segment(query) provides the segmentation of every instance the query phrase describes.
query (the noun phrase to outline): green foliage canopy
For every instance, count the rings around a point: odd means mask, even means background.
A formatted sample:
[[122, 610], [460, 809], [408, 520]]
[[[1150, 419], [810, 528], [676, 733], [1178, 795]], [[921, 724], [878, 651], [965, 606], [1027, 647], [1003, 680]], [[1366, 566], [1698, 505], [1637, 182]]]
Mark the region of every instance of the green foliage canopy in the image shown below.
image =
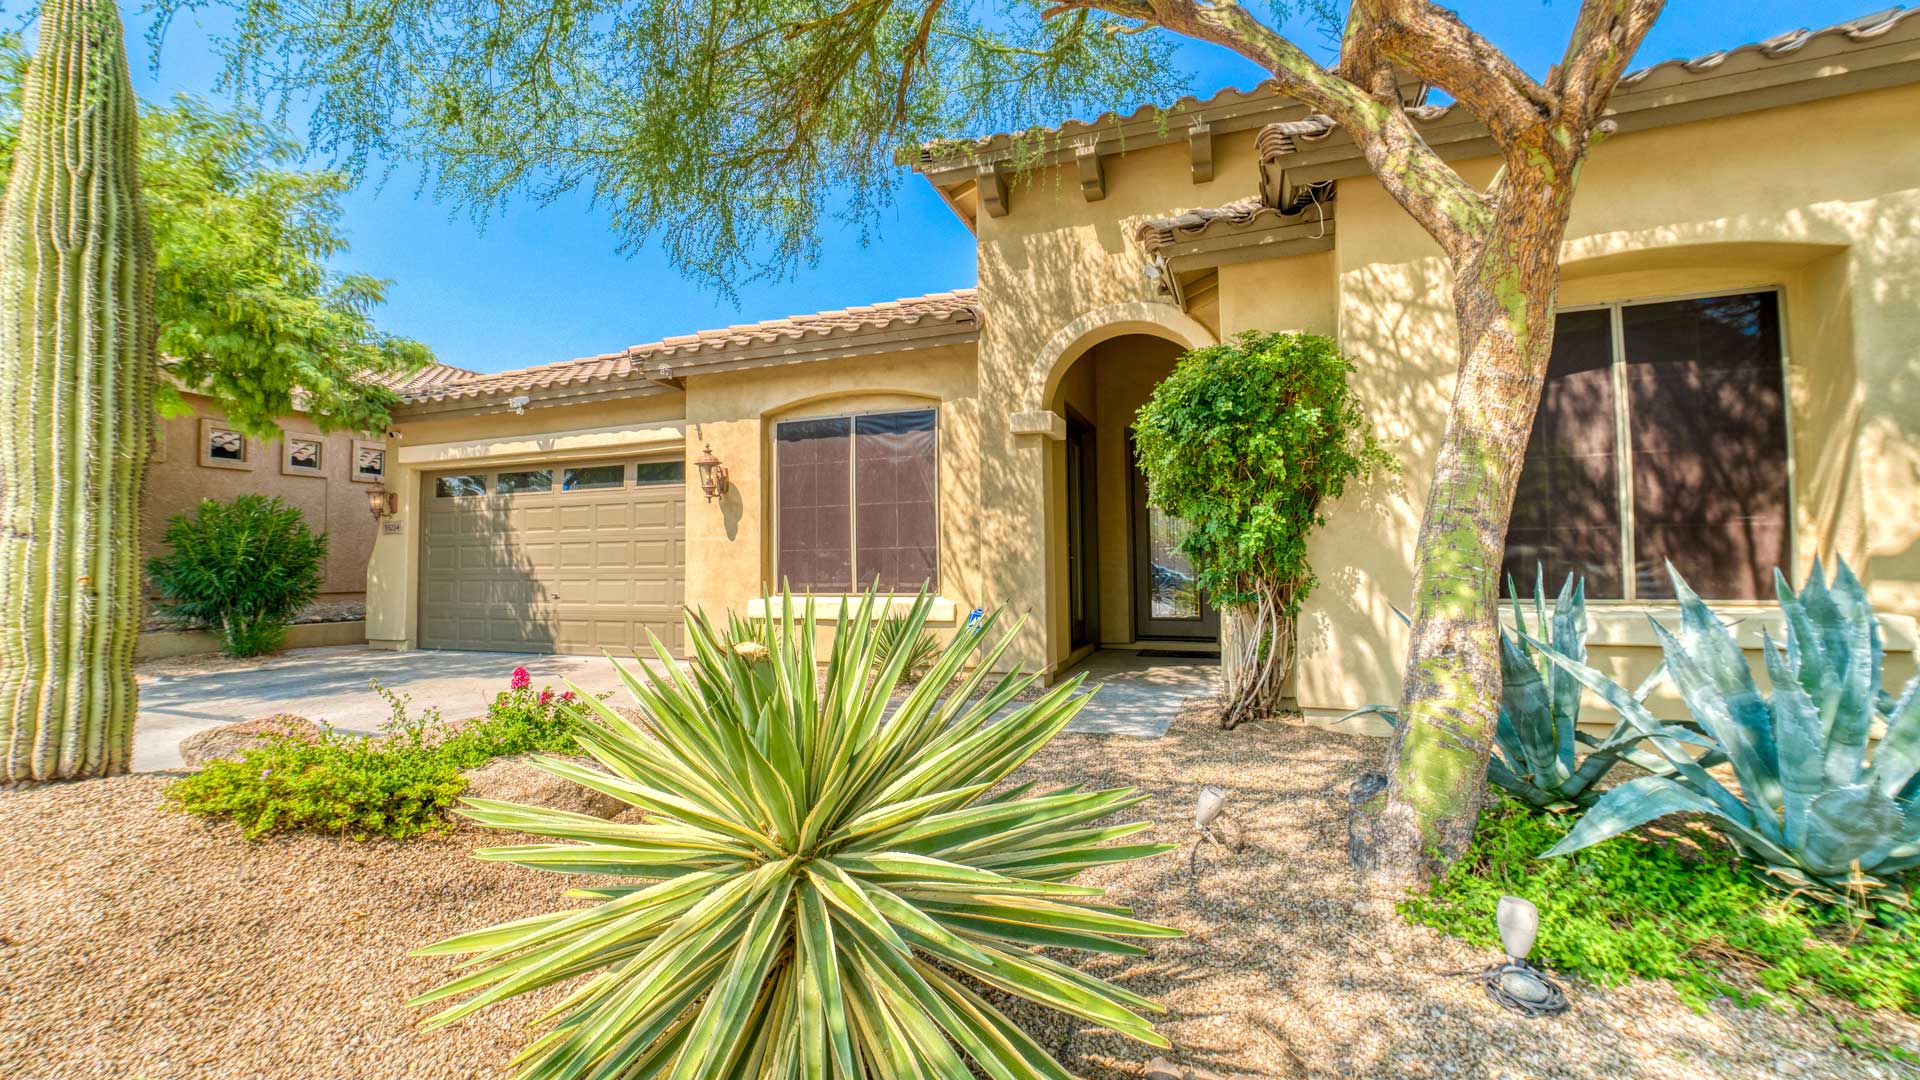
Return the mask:
[[[797, 3], [586, 0], [507, 0], [469, 8], [421, 0], [352, 5], [307, 5], [225, 0], [236, 12], [233, 32], [217, 41], [233, 89], [311, 105], [310, 143], [355, 170], [399, 162], [420, 165], [433, 194], [481, 215], [497, 212], [518, 194], [543, 203], [575, 190], [589, 191], [628, 251], [653, 238], [689, 276], [729, 295], [745, 276], [792, 274], [816, 255], [822, 219], [838, 219], [864, 232], [876, 227], [902, 174], [892, 159], [897, 148], [963, 133], [1010, 130], [1172, 98], [1184, 88], [1168, 34], [1118, 33], [1132, 21], [1083, 9], [1044, 19], [1042, 5], [996, 0], [900, 4], [882, 0], [801, 0]], [[209, 0], [160, 0], [153, 35], [156, 48], [175, 14], [204, 7]]]
[[[167, 378], [156, 382], [157, 402], [164, 412], [183, 412], [182, 390], [206, 394], [218, 400], [229, 422], [260, 438], [278, 435], [275, 419], [303, 408], [321, 429], [384, 430], [397, 396], [378, 383], [379, 377], [412, 371], [433, 360], [426, 345], [381, 331], [372, 320], [390, 282], [364, 274], [333, 272], [327, 265], [349, 247], [340, 225], [341, 198], [352, 186], [343, 170], [300, 170], [301, 147], [288, 133], [248, 108], [221, 110], [190, 96], [178, 96], [170, 106], [141, 105], [141, 187], [152, 223], [157, 258], [156, 307], [160, 326], [159, 349]], [[21, 84], [27, 58], [17, 36], [0, 37], [0, 170], [9, 169], [19, 129]]]
[[1330, 338], [1306, 334], [1249, 332], [1222, 344], [1188, 352], [1139, 413], [1134, 426], [1136, 451], [1152, 504], [1188, 524], [1180, 549], [1193, 562], [1199, 583], [1221, 607], [1251, 602], [1260, 590], [1293, 584], [1287, 615], [1291, 615], [1315, 582], [1307, 558], [1307, 536], [1323, 522], [1322, 503], [1343, 493], [1347, 481], [1377, 468], [1393, 468], [1392, 459], [1367, 428], [1364, 414], [1346, 379], [1353, 368]]
[[214, 629], [230, 656], [252, 656], [279, 650], [292, 617], [318, 594], [328, 537], [310, 532], [299, 510], [278, 499], [246, 493], [227, 503], [207, 499], [192, 513], [171, 517], [162, 538], [171, 550], [149, 561], [148, 573], [162, 597], [161, 609]]

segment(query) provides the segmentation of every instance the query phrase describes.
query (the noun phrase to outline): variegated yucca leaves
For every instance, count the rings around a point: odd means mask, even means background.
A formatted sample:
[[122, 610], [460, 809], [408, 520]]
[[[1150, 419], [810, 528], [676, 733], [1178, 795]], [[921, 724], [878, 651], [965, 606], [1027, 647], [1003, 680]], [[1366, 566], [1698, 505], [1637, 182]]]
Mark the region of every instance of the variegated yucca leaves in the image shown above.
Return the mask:
[[[979, 993], [982, 983], [1159, 1047], [1168, 1045], [1139, 1013], [1163, 1011], [1153, 1001], [1085, 973], [1041, 950], [1144, 955], [1134, 941], [1179, 935], [1097, 901], [1101, 890], [1068, 883], [1080, 871], [1166, 852], [1173, 844], [1110, 844], [1151, 827], [1151, 822], [1098, 823], [1144, 800], [1131, 789], [990, 790], [1057, 735], [1085, 702], [1074, 679], [996, 718], [1034, 679], [991, 673], [1014, 633], [981, 652], [997, 617], [960, 632], [909, 696], [890, 706], [907, 652], [873, 671], [876, 611], [890, 603], [870, 595], [839, 626], [817, 685], [813, 604], [790, 602], [762, 639], [731, 643], [700, 615], [688, 614], [689, 670], [664, 662], [620, 672], [646, 719], [638, 723], [583, 693], [581, 744], [608, 772], [548, 758], [539, 767], [645, 810], [634, 823], [474, 799], [462, 813], [485, 825], [564, 842], [483, 849], [478, 857], [563, 873], [622, 875], [635, 884], [569, 892], [594, 904], [461, 935], [419, 951], [425, 955], [466, 954], [465, 973], [414, 1001], [452, 1003], [427, 1023], [442, 1026], [505, 998], [572, 979], [579, 983], [547, 1016], [555, 1024], [515, 1060], [522, 1078], [968, 1078], [970, 1060], [984, 1075], [1008, 1080], [1071, 1075]], [[907, 616], [916, 632], [925, 624], [932, 600], [921, 595]]]
[[[1785, 642], [1762, 635], [1770, 692], [1761, 692], [1739, 644], [1670, 566], [1682, 616], [1678, 634], [1654, 623], [1668, 669], [1692, 717], [1731, 764], [1737, 793], [1680, 747], [1655, 738], [1646, 741], [1671, 765], [1671, 775], [1641, 777], [1610, 789], [1548, 856], [1576, 851], [1665, 815], [1687, 811], [1716, 818], [1722, 831], [1783, 887], [1829, 901], [1910, 903], [1904, 878], [1920, 861], [1920, 676], [1896, 700], [1883, 694], [1880, 633], [1863, 588], [1843, 561], [1830, 585], [1817, 561], [1809, 582], [1797, 595], [1777, 571], [1776, 588], [1785, 625]], [[1659, 724], [1625, 689], [1573, 657], [1547, 651], [1552, 661], [1602, 696], [1633, 726], [1648, 732]], [[1877, 743], [1870, 747], [1876, 719], [1885, 723]]]

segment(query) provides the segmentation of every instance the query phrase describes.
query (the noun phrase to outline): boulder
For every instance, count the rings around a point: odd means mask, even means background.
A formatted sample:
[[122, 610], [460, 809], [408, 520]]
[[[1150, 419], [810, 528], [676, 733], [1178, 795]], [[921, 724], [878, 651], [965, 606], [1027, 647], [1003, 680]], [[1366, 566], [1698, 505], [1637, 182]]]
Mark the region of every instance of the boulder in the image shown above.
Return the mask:
[[[469, 782], [461, 796], [551, 808], [610, 819], [630, 807], [620, 800], [551, 774], [534, 766], [532, 753], [492, 759], [463, 773]], [[575, 755], [566, 759], [591, 768], [600, 768], [589, 758]]]
[[324, 729], [312, 720], [293, 714], [285, 713], [214, 727], [189, 736], [180, 743], [179, 752], [187, 768], [197, 770], [216, 760], [239, 759], [245, 751], [266, 745], [276, 737], [285, 736], [316, 743], [324, 736]]

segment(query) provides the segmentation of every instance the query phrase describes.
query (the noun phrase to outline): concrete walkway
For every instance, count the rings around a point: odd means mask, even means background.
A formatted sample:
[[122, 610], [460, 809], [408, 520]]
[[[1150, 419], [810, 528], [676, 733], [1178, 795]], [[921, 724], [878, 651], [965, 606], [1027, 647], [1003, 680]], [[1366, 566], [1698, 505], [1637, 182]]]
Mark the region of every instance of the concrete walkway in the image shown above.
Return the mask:
[[[456, 651], [391, 652], [344, 646], [292, 651], [251, 666], [141, 676], [133, 767], [138, 772], [180, 768], [179, 743], [184, 737], [214, 726], [288, 711], [348, 732], [377, 733], [388, 718], [387, 702], [369, 688], [370, 679], [411, 699], [410, 713], [437, 707], [446, 721], [480, 715], [494, 695], [506, 688], [513, 667], [527, 666], [535, 687], [575, 685], [590, 694], [622, 688], [612, 665], [603, 657]], [[1162, 736], [1185, 698], [1218, 692], [1218, 660], [1143, 659], [1131, 652], [1101, 650], [1069, 671], [1068, 676], [1085, 671], [1101, 690], [1069, 726], [1068, 731], [1149, 738]]]

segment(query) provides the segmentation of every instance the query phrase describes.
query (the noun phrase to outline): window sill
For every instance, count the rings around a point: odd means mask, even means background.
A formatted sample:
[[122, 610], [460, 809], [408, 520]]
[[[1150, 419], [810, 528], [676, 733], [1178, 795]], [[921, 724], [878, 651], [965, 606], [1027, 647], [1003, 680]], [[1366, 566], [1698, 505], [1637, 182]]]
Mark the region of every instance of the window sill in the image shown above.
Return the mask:
[[[795, 595], [792, 599], [792, 613], [796, 620], [802, 618], [809, 598], [813, 606], [815, 620], [820, 623], [834, 623], [855, 612], [864, 597], [860, 595], [815, 595], [810, 596]], [[784, 618], [787, 610], [784, 598], [776, 596], [771, 598], [756, 598], [749, 602], [747, 615], [751, 618]], [[934, 597], [928, 616], [929, 625], [953, 625], [961, 608], [956, 601], [943, 597]], [[914, 596], [895, 596], [889, 600], [882, 597], [875, 606], [887, 615], [904, 615], [912, 609]]]
[[[1653, 603], [1590, 601], [1587, 606], [1588, 646], [1657, 648], [1659, 643], [1649, 619], [1656, 620], [1671, 630], [1679, 626], [1681, 609], [1673, 603]], [[1728, 602], [1709, 605], [1719, 618], [1730, 626], [1738, 643], [1747, 650], [1761, 649], [1763, 632], [1770, 635], [1776, 643], [1784, 640], [1785, 620], [1775, 605], [1749, 602]], [[1912, 616], [1884, 614], [1878, 616], [1884, 653], [1920, 653], [1920, 628]], [[1501, 624], [1511, 631], [1513, 624], [1511, 601], [1501, 602]], [[1531, 602], [1523, 601], [1530, 628], [1533, 632]]]

